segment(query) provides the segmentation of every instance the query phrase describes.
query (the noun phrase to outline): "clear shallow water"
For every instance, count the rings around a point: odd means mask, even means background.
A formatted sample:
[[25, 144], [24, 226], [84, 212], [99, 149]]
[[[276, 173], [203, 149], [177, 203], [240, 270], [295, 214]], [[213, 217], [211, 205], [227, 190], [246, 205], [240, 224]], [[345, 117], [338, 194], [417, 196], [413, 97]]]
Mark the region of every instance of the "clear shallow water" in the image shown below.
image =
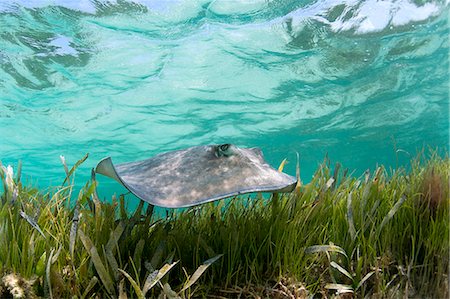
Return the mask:
[[[63, 1], [0, 1], [0, 160], [5, 164], [15, 164], [22, 159], [24, 176], [40, 187], [60, 184], [65, 174], [58, 156], [64, 155], [70, 166], [88, 152], [90, 156], [77, 173], [77, 182], [81, 187], [89, 176], [90, 169], [103, 157], [112, 156], [116, 163], [147, 158], [162, 152], [203, 144], [231, 142], [241, 146], [260, 146], [270, 164], [277, 166], [285, 156], [292, 162], [284, 169], [294, 176], [296, 150], [301, 154], [302, 179], [307, 182], [325, 154], [360, 175], [367, 168], [374, 169], [378, 162], [393, 167], [407, 164], [411, 155], [425, 146], [449, 148], [449, 2], [324, 0], [310, 1], [235, 1], [227, 0], [205, 1]], [[124, 190], [109, 180], [101, 180], [100, 193], [104, 196]]]

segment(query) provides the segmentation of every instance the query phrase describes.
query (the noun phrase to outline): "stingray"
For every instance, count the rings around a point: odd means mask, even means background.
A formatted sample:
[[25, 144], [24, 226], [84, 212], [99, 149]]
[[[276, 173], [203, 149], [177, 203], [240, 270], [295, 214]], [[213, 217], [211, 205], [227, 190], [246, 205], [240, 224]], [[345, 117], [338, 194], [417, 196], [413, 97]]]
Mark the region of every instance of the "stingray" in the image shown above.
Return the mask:
[[297, 182], [296, 178], [276, 170], [265, 161], [260, 148], [240, 148], [231, 144], [222, 144], [220, 145], [211, 145], [197, 146], [175, 151], [163, 153], [145, 160], [114, 165], [110, 156], [102, 159], [95, 168], [95, 172], [105, 175], [117, 181], [139, 198], [153, 205], [169, 208], [177, 208], [188, 207], [237, 195], [255, 192], [291, 192], [295, 187]]

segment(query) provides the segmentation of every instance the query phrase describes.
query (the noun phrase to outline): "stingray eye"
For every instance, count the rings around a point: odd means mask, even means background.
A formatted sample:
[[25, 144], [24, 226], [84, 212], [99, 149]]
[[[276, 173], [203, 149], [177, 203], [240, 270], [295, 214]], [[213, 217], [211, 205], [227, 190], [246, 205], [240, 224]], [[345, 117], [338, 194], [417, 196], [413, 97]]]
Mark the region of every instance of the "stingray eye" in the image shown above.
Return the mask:
[[230, 144], [223, 144], [219, 146], [219, 147], [221, 151], [225, 151], [229, 148]]
[[216, 151], [216, 156], [220, 157], [224, 156], [227, 157], [232, 155], [233, 153], [233, 151], [231, 149], [231, 144], [221, 144], [223, 145], [218, 145]]

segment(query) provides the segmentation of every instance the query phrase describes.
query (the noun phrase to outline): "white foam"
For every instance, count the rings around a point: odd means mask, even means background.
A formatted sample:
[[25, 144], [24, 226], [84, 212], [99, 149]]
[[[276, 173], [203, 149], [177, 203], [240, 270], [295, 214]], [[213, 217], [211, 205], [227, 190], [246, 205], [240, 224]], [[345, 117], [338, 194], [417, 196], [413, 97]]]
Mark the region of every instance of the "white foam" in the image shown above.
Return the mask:
[[[311, 18], [329, 24], [331, 28], [334, 32], [353, 30], [358, 34], [382, 31], [389, 26], [402, 26], [414, 22], [423, 21], [439, 14], [443, 7], [439, 4], [431, 2], [421, 6], [415, 4], [408, 0], [401, 0], [397, 1], [389, 0], [372, 0], [364, 1], [346, 0], [342, 1], [328, 0], [323, 1], [319, 1], [307, 7], [301, 8], [287, 15], [286, 18], [291, 18], [293, 29], [300, 29], [306, 19]], [[328, 13], [338, 6], [345, 5], [341, 14], [333, 21], [329, 21], [327, 17]]]
[[391, 15], [392, 3], [389, 1], [377, 1], [375, 2], [369, 1], [364, 3], [360, 8], [356, 16], [348, 21], [352, 26], [350, 27], [356, 27], [356, 32], [361, 33], [379, 31], [387, 27], [388, 26], [392, 16]]
[[407, 24], [411, 22], [417, 21], [421, 21], [425, 20], [431, 16], [437, 15], [440, 10], [438, 6], [432, 3], [427, 3], [420, 7], [406, 1], [402, 1], [403, 5], [398, 9], [394, 15], [392, 20], [392, 24], [398, 26]]

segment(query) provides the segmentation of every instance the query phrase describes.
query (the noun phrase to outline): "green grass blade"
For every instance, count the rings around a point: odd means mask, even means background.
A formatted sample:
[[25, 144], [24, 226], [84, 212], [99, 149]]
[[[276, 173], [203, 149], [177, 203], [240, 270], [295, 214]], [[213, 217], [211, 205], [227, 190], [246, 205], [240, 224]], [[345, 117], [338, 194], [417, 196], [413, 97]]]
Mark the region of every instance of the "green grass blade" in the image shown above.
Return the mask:
[[280, 164], [278, 168], [279, 173], [280, 172], [283, 172], [284, 167], [287, 163], [287, 159], [285, 157]]
[[18, 162], [16, 177], [16, 182], [19, 183], [21, 179], [22, 167], [22, 163], [20, 159]]
[[347, 197], [347, 220], [349, 227], [349, 232], [352, 240], [354, 241], [356, 237], [356, 230], [354, 224], [353, 216], [352, 201], [352, 193], [350, 192]]
[[118, 271], [124, 275], [130, 282], [136, 294], [137, 298], [141, 299], [145, 299], [145, 296], [143, 291], [142, 291], [137, 283], [128, 273], [121, 269], [118, 269]]
[[118, 273], [119, 266], [117, 261], [112, 251], [105, 249], [105, 255], [108, 262], [112, 270], [112, 272], [114, 276], [114, 280], [117, 281], [119, 276], [119, 271]]
[[297, 183], [296, 188], [299, 188], [302, 184], [300, 178], [300, 156], [298, 152], [296, 152], [296, 175]]
[[51, 282], [51, 268], [53, 253], [54, 253], [54, 249], [51, 249], [49, 257], [47, 262], [46, 269], [46, 276], [49, 293], [49, 295], [50, 299], [53, 299], [52, 287]]
[[75, 164], [70, 170], [66, 176], [62, 184], [63, 185], [68, 181], [76, 169], [88, 158], [89, 154], [87, 152], [84, 157], [75, 163]]
[[159, 272], [159, 270], [155, 270], [148, 274], [148, 275], [144, 283], [143, 290], [144, 295], [157, 283], [157, 282], [158, 281], [154, 282], [156, 279]]
[[19, 215], [24, 219], [35, 229], [45, 238], [47, 238], [46, 237], [41, 229], [34, 219], [33, 219], [29, 216], [22, 210], [20, 210]]
[[120, 214], [121, 220], [125, 220], [129, 217], [128, 216], [125, 205], [125, 199], [123, 194], [122, 193], [119, 197], [120, 209]]
[[324, 252], [336, 252], [341, 254], [348, 258], [348, 257], [345, 251], [341, 247], [334, 245], [315, 245], [306, 248], [305, 251], [306, 254]]
[[200, 246], [204, 249], [209, 256], [214, 256], [217, 254], [214, 251], [200, 235], [198, 237], [198, 242]]
[[88, 285], [85, 289], [81, 297], [82, 299], [86, 298], [89, 293], [97, 283], [98, 282], [98, 278], [95, 276], [93, 276], [90, 281]]
[[179, 262], [177, 261], [170, 264], [166, 264], [160, 269], [148, 275], [148, 276], [144, 284], [143, 291], [144, 296], [161, 278], [162, 278]]
[[164, 298], [171, 299], [181, 299], [176, 292], [172, 290], [169, 283], [164, 283], [163, 288]]
[[333, 177], [334, 181], [331, 188], [334, 190], [336, 187], [336, 186], [338, 179], [339, 171], [341, 167], [341, 165], [338, 161], [335, 165], [334, 174], [333, 172]]
[[379, 235], [382, 229], [393, 217], [400, 208], [405, 201], [407, 196], [403, 195], [401, 197], [395, 204], [388, 213], [383, 219], [380, 225], [377, 230], [377, 235]]
[[133, 259], [132, 259], [137, 266], [137, 272], [139, 273], [141, 269], [141, 259], [143, 250], [145, 245], [145, 241], [144, 239], [140, 239], [137, 244], [136, 243], [135, 250], [133, 255]]
[[65, 157], [62, 155], [60, 155], [60, 159], [62, 164], [64, 168], [64, 170], [66, 174], [66, 179], [69, 175], [69, 171], [66, 163]]
[[78, 230], [78, 234], [85, 248], [89, 253], [90, 251], [90, 249], [94, 246], [91, 240], [86, 236], [85, 235], [81, 228]]
[[3, 206], [7, 199], [7, 190], [8, 190], [6, 182], [6, 176], [4, 168], [0, 160], [0, 179], [1, 177], [4, 193], [4, 200], [2, 200], [2, 204]]
[[116, 227], [109, 240], [105, 247], [105, 254], [109, 264], [111, 267], [115, 277], [115, 281], [116, 279], [117, 281], [119, 272], [118, 271], [119, 266], [117, 261], [115, 257], [114, 256], [114, 249], [118, 246], [118, 242], [124, 231], [125, 227], [124, 223], [121, 221]]
[[351, 274], [341, 266], [335, 262], [333, 260], [330, 264], [330, 266], [336, 269], [343, 274], [353, 281], [353, 278]]
[[141, 221], [142, 210], [144, 205], [144, 201], [140, 200], [138, 206], [135, 211], [133, 215], [131, 220], [133, 224], [138, 223]]
[[355, 291], [359, 289], [371, 276], [376, 272], [374, 271], [372, 271], [370, 272], [364, 276], [364, 278], [360, 281], [355, 289]]
[[74, 214], [72, 221], [70, 232], [69, 241], [69, 249], [70, 255], [73, 259], [74, 255], [74, 252], [76, 239], [78, 227], [79, 219], [79, 212], [78, 201], [75, 205]]
[[105, 266], [101, 260], [101, 259], [95, 246], [92, 246], [90, 252], [89, 252], [95, 267], [98, 273], [100, 278], [105, 286], [105, 287], [110, 294], [114, 294], [114, 289], [112, 281], [110, 276], [107, 271]]
[[118, 298], [121, 299], [128, 299], [128, 297], [124, 289], [124, 287], [125, 279], [122, 279], [119, 284], [119, 294]]
[[61, 245], [58, 249], [53, 255], [51, 259], [51, 263], [54, 264], [57, 260], [62, 250], [62, 246]]
[[328, 289], [336, 290], [339, 294], [344, 293], [352, 293], [354, 292], [352, 286], [343, 284], [330, 283], [325, 285], [325, 288]]
[[166, 241], [162, 240], [158, 245], [150, 261], [150, 264], [153, 269], [150, 270], [152, 271], [158, 267], [163, 257], [164, 251], [166, 247]]
[[332, 176], [332, 178], [329, 178], [328, 181], [327, 181], [323, 192], [325, 192], [332, 187], [332, 186], [335, 182], [335, 180]]
[[106, 289], [109, 294], [114, 294], [114, 289], [112, 279], [107, 271], [105, 266], [101, 260], [101, 259], [96, 248], [93, 244], [91, 240], [84, 234], [82, 230], [79, 230], [78, 233], [83, 244], [90, 255], [95, 268], [102, 282]]
[[182, 292], [184, 291], [193, 285], [200, 277], [209, 266], [215, 262], [220, 258], [224, 255], [223, 254], [219, 254], [219, 255], [207, 260], [201, 265], [197, 268], [197, 269], [189, 279], [185, 286], [184, 286], [180, 292]]
[[100, 201], [97, 192], [97, 188], [96, 188], [98, 184], [96, 178], [96, 174], [94, 169], [92, 167], [91, 172], [91, 179], [92, 183], [90, 188], [94, 189], [88, 194], [92, 195], [92, 198], [94, 202], [96, 201]]

